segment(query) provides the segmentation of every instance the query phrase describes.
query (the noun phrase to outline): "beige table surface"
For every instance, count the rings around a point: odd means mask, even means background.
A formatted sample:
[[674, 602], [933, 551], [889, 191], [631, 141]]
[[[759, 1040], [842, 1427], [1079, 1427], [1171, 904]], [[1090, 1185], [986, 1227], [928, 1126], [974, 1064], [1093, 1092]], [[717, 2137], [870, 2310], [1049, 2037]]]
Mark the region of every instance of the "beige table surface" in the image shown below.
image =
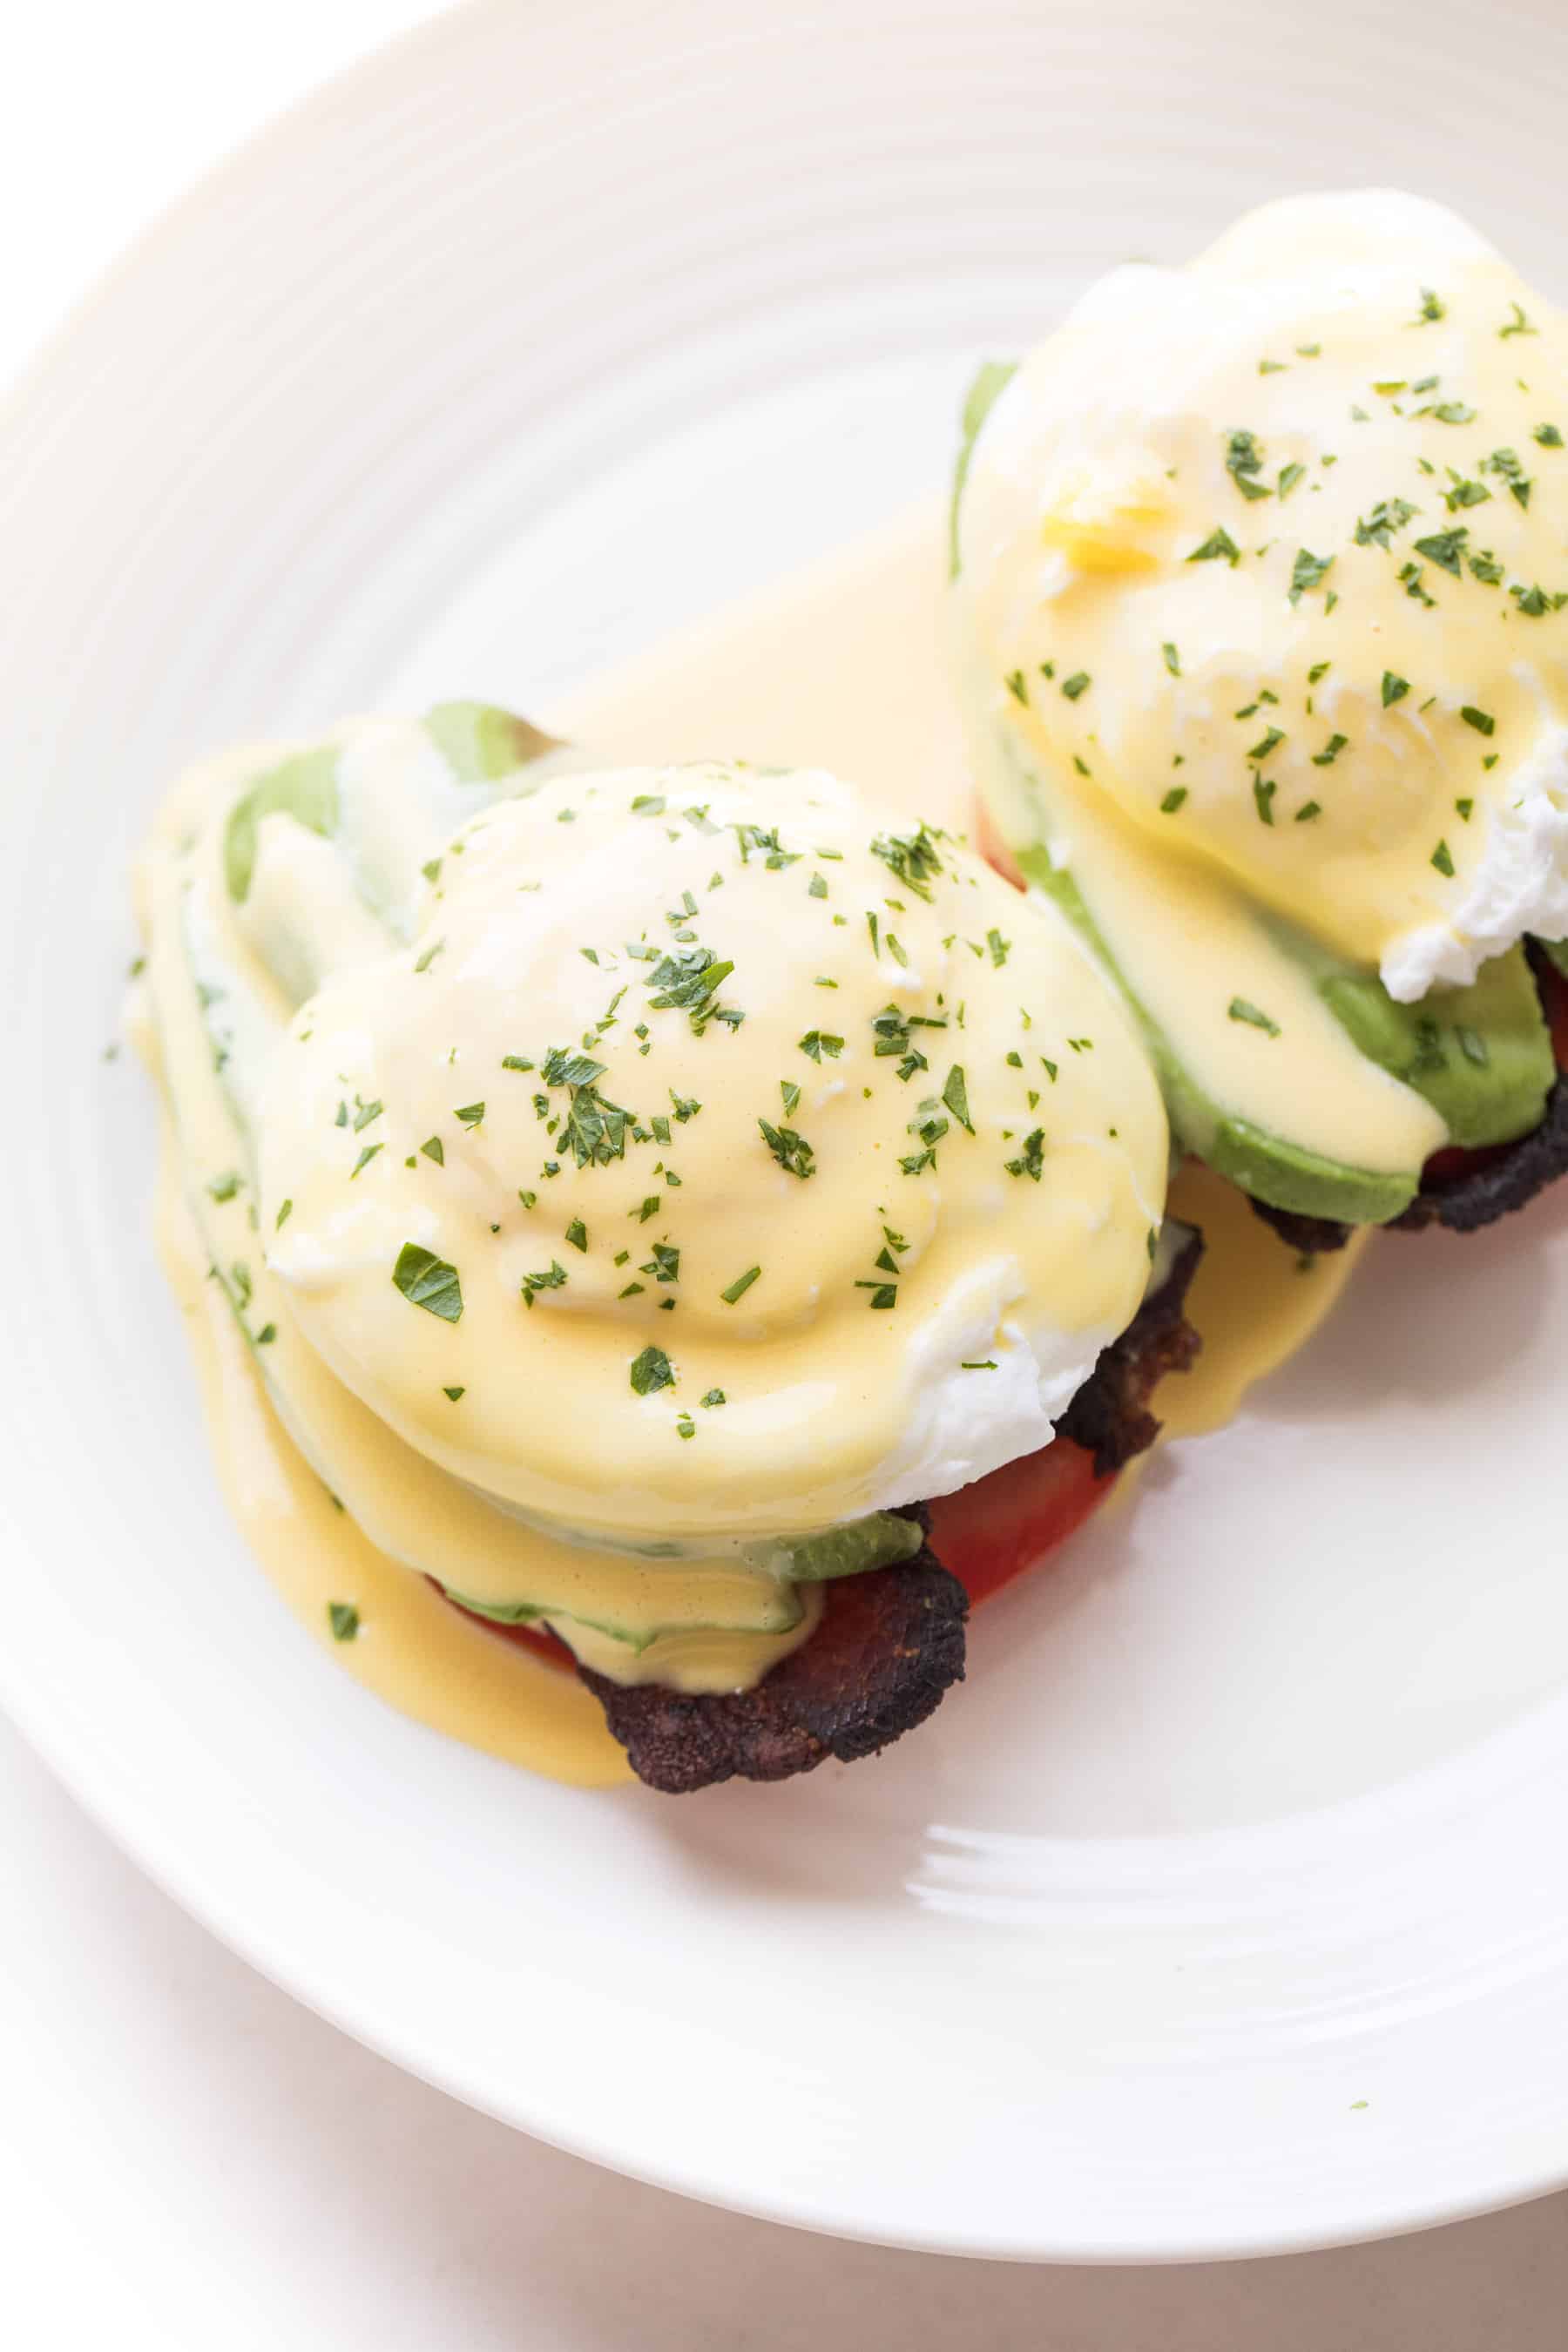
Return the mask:
[[[23, 2352], [902, 2352], [1023, 2347], [1043, 2352], [1551, 2352], [1568, 2340], [1568, 2196], [1405, 2241], [1273, 2262], [1138, 2271], [1036, 2269], [912, 2256], [820, 2240], [711, 2211], [600, 2172], [471, 2113], [366, 2053], [230, 1956], [121, 1857], [15, 1735], [0, 1727], [0, 2338]], [[0, 379], [15, 366], [121, 243], [236, 141], [326, 73], [428, 12], [425, 0], [276, 0], [249, 11], [186, 0], [53, 0], [9, 24], [0, 95], [0, 201], [5, 219]]]

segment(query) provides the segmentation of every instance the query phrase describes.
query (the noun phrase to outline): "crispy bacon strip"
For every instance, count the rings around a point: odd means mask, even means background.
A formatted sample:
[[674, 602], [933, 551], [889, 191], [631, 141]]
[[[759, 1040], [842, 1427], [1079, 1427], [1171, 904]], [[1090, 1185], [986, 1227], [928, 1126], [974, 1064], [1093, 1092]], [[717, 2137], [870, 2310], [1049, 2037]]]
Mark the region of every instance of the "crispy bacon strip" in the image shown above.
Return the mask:
[[1296, 1253], [1306, 1257], [1343, 1248], [1349, 1242], [1353, 1227], [1339, 1221], [1286, 1211], [1248, 1195], [1249, 1205], [1254, 1214], [1274, 1230]]
[[[1477, 1231], [1525, 1206], [1568, 1171], [1568, 1080], [1560, 1076], [1548, 1095], [1542, 1122], [1521, 1139], [1486, 1150], [1451, 1155], [1461, 1164], [1445, 1171], [1446, 1153], [1429, 1167], [1421, 1188], [1407, 1208], [1383, 1229], [1418, 1233], [1436, 1224], [1459, 1234]], [[1255, 1213], [1277, 1231], [1289, 1245], [1306, 1255], [1344, 1247], [1352, 1229], [1336, 1221], [1293, 1215], [1253, 1199], [1250, 1204]]]
[[1542, 1123], [1524, 1137], [1483, 1154], [1466, 1155], [1468, 1164], [1450, 1176], [1429, 1174], [1411, 1205], [1392, 1223], [1391, 1230], [1422, 1231], [1436, 1223], [1456, 1233], [1474, 1232], [1522, 1207], [1568, 1171], [1568, 1079], [1559, 1076], [1549, 1092]]
[[1152, 1444], [1161, 1425], [1147, 1405], [1153, 1390], [1165, 1373], [1188, 1370], [1199, 1351], [1202, 1340], [1184, 1317], [1185, 1299], [1204, 1248], [1202, 1234], [1194, 1231], [1180, 1250], [1163, 1284], [1144, 1301], [1126, 1331], [1102, 1351], [1093, 1373], [1056, 1423], [1057, 1430], [1092, 1454], [1099, 1475], [1110, 1475]]
[[924, 1548], [907, 1563], [832, 1580], [824, 1589], [824, 1614], [810, 1638], [750, 1690], [715, 1696], [687, 1696], [658, 1685], [625, 1686], [580, 1665], [577, 1672], [604, 1706], [609, 1727], [644, 1783], [668, 1793], [684, 1793], [736, 1777], [768, 1782], [812, 1769], [830, 1756], [846, 1762], [869, 1756], [926, 1719], [963, 1672], [968, 1598], [962, 1584]]

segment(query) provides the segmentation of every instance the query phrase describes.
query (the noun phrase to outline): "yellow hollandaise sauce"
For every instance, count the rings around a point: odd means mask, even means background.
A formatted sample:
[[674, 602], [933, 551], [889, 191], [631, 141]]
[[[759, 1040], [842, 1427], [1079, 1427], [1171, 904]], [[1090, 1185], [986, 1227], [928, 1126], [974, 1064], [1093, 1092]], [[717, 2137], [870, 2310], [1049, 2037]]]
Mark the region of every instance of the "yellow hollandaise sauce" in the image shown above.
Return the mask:
[[[553, 1626], [600, 1671], [699, 1690], [743, 1686], [813, 1630], [822, 1587], [789, 1572], [796, 1546], [1027, 1452], [1138, 1304], [1165, 1188], [1165, 1122], [1128, 1019], [1050, 905], [1031, 912], [956, 845], [969, 813], [966, 754], [942, 680], [945, 549], [935, 506], [595, 682], [549, 719], [599, 762], [592, 778], [539, 737], [489, 747], [409, 722], [355, 722], [322, 746], [251, 748], [194, 773], [169, 798], [138, 877], [149, 961], [138, 1017], [171, 1114], [159, 1216], [165, 1262], [189, 1323], [226, 1495], [258, 1559], [303, 1622], [362, 1683], [416, 1718], [525, 1767], [586, 1787], [625, 1780], [625, 1760], [584, 1688], [447, 1605], [430, 1580], [497, 1616]], [[1327, 1310], [1345, 1265], [1301, 1278], [1289, 1252], [1248, 1219], [1237, 1227], [1235, 1296], [1222, 1247], [1199, 1276], [1207, 1351], [1187, 1427], [1211, 1427]], [[593, 1131], [608, 1106], [647, 1127], [648, 1141], [578, 1168], [561, 1121]], [[654, 971], [695, 948], [731, 969], [692, 1001], [655, 1007]], [[810, 771], [782, 784], [731, 772], [735, 756]], [[936, 1152], [941, 1208], [899, 1162]], [[529, 800], [501, 796], [519, 755], [540, 762]], [[544, 1072], [555, 1051], [605, 1066], [595, 1077]], [[549, 919], [520, 936], [510, 907], [549, 898]], [[497, 1377], [523, 1322], [527, 1380]], [[673, 795], [650, 770], [705, 762]], [[1210, 1227], [1232, 1197], [1220, 1186], [1196, 1213]]]

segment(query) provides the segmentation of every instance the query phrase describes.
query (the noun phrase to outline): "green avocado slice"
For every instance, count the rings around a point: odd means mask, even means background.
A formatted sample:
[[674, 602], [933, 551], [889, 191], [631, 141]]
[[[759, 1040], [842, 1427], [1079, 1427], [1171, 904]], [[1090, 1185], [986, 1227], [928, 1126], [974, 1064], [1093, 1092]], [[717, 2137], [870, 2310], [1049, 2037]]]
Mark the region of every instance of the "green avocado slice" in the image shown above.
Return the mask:
[[559, 747], [557, 740], [504, 708], [470, 701], [453, 701], [433, 707], [426, 715], [424, 724], [461, 782], [498, 780]]
[[[247, 900], [254, 874], [259, 828], [265, 817], [282, 813], [327, 840], [337, 836], [341, 814], [337, 772], [341, 745], [332, 741], [295, 754], [257, 780], [235, 804], [227, 818], [223, 845], [224, 875], [230, 898], [238, 905]], [[457, 785], [499, 782], [560, 745], [528, 721], [500, 707], [458, 700], [433, 707], [422, 722], [447, 763]]]
[[338, 746], [330, 744], [294, 756], [258, 780], [237, 803], [229, 814], [224, 840], [224, 875], [230, 898], [238, 905], [247, 898], [255, 866], [259, 825], [268, 814], [286, 814], [320, 836], [331, 839], [336, 832], [340, 816], [336, 774]]
[[1394, 1002], [1373, 973], [1329, 962], [1312, 944], [1281, 935], [1283, 943], [1319, 970], [1318, 992], [1364, 1055], [1426, 1097], [1446, 1121], [1452, 1144], [1471, 1150], [1513, 1140], [1540, 1126], [1555, 1071], [1550, 1038], [1538, 989], [1521, 944], [1483, 965], [1475, 982], [1467, 988], [1437, 992], [1411, 1005]]
[[749, 1556], [774, 1574], [795, 1582], [823, 1581], [875, 1570], [911, 1559], [921, 1549], [925, 1538], [919, 1523], [893, 1513], [879, 1512], [855, 1522], [809, 1537], [762, 1548]]
[[[1261, 915], [1282, 947], [1314, 973], [1320, 993], [1363, 1055], [1427, 1099], [1446, 1122], [1453, 1144], [1472, 1150], [1512, 1140], [1540, 1125], [1555, 1073], [1550, 1034], [1522, 946], [1487, 963], [1470, 988], [1436, 992], [1411, 1006], [1394, 1003], [1375, 975], [1345, 963], [1297, 930]], [[1047, 852], [1038, 846], [1019, 856], [1020, 868], [1060, 906], [1105, 963], [1142, 1025], [1178, 1140], [1249, 1193], [1277, 1208], [1356, 1223], [1384, 1223], [1409, 1205], [1420, 1171], [1393, 1174], [1358, 1169], [1311, 1152], [1218, 1107], [1193, 1082], [1169, 1036], [1128, 987], [1070, 875], [1052, 867]]]
[[621, 1643], [638, 1655], [658, 1639], [671, 1634], [711, 1632], [783, 1633], [799, 1625], [805, 1610], [798, 1595], [790, 1585], [783, 1583], [761, 1596], [755, 1609], [741, 1610], [702, 1623], [633, 1624], [614, 1617], [595, 1618], [552, 1604], [521, 1600], [513, 1602], [482, 1601], [448, 1589], [447, 1597], [469, 1612], [497, 1623], [517, 1625], [545, 1620], [576, 1622]]
[[1097, 953], [1140, 1023], [1165, 1097], [1173, 1130], [1179, 1144], [1258, 1200], [1283, 1210], [1353, 1223], [1382, 1223], [1399, 1214], [1415, 1195], [1420, 1171], [1393, 1174], [1357, 1168], [1321, 1157], [1224, 1110], [1194, 1081], [1164, 1029], [1128, 985], [1069, 872], [1054, 866], [1044, 845], [1015, 853], [1026, 877], [1051, 897]]
[[447, 1596], [473, 1613], [500, 1623], [523, 1624], [547, 1618], [571, 1617], [640, 1653], [654, 1640], [674, 1632], [787, 1632], [800, 1622], [803, 1609], [796, 1585], [858, 1574], [911, 1559], [925, 1540], [919, 1523], [892, 1513], [874, 1513], [860, 1520], [809, 1537], [754, 1547], [744, 1558], [746, 1564], [763, 1570], [773, 1581], [759, 1589], [755, 1602], [700, 1625], [631, 1625], [613, 1618], [586, 1618], [551, 1603], [521, 1599], [512, 1601], [480, 1601], [453, 1591]]
[[949, 518], [950, 577], [956, 578], [960, 572], [959, 526], [961, 501], [975, 441], [996, 399], [1018, 370], [1017, 361], [983, 362], [968, 388], [961, 415], [960, 444], [955, 460]]

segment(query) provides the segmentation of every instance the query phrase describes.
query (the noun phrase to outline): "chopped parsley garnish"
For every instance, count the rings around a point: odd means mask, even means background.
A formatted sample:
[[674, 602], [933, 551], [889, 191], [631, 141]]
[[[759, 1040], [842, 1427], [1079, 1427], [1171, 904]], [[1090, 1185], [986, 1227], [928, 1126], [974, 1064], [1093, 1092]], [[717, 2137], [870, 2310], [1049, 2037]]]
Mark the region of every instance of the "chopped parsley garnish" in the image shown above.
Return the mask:
[[279, 1230], [291, 1213], [294, 1205], [291, 1198], [286, 1198], [280, 1205], [275, 1222], [275, 1231]]
[[1563, 435], [1554, 424], [1543, 423], [1535, 428], [1532, 436], [1538, 445], [1551, 448], [1560, 448], [1564, 446]]
[[335, 1642], [353, 1641], [357, 1635], [361, 1622], [360, 1612], [353, 1604], [332, 1600], [326, 1605], [331, 1636]]
[[1005, 1162], [1005, 1171], [1016, 1178], [1026, 1178], [1038, 1183], [1042, 1176], [1045, 1139], [1043, 1129], [1037, 1128], [1025, 1139], [1018, 1157]]
[[1160, 803], [1161, 813], [1170, 814], [1179, 811], [1188, 796], [1188, 788], [1178, 786], [1168, 791]]
[[589, 1245], [586, 1226], [582, 1219], [574, 1219], [565, 1229], [564, 1240], [581, 1253], [586, 1253]]
[[1321, 803], [1314, 799], [1307, 802], [1296, 812], [1294, 821], [1298, 823], [1314, 821], [1321, 813]]
[[1462, 821], [1469, 823], [1475, 802], [1468, 796], [1457, 799], [1454, 805]]
[[1439, 321], [1447, 315], [1447, 308], [1435, 290], [1429, 288], [1421, 288], [1420, 292], [1420, 304], [1417, 318], [1410, 323], [1417, 325]]
[[1167, 641], [1162, 645], [1162, 655], [1165, 667], [1171, 676], [1179, 677], [1182, 674], [1178, 648], [1174, 643]]
[[1241, 494], [1251, 501], [1266, 499], [1271, 494], [1267, 485], [1256, 478], [1263, 469], [1264, 457], [1254, 434], [1250, 430], [1234, 429], [1227, 436], [1225, 466]]
[[1321, 584], [1335, 561], [1334, 556], [1318, 557], [1303, 547], [1297, 551], [1292, 569], [1289, 599], [1292, 604], [1298, 603], [1303, 593]]
[[1385, 668], [1382, 680], [1382, 706], [1386, 709], [1407, 695], [1410, 690], [1410, 681]]
[[461, 1384], [443, 1387], [443, 1394], [453, 1402], [459, 1401], [466, 1392], [466, 1387]]
[[725, 1391], [716, 1387], [707, 1391], [700, 1401], [701, 1407], [709, 1409], [721, 1406], [727, 1402]]
[[1247, 756], [1249, 761], [1259, 763], [1267, 760], [1280, 742], [1285, 740], [1284, 730], [1270, 725], [1263, 738], [1247, 751]]
[[1304, 477], [1307, 468], [1303, 464], [1293, 461], [1281, 467], [1278, 482], [1278, 497], [1282, 503]]
[[1009, 691], [1021, 705], [1027, 705], [1028, 696], [1026, 680], [1022, 669], [1016, 669], [1007, 675], [1004, 682]]
[[1365, 517], [1358, 519], [1354, 532], [1355, 544], [1363, 546], [1375, 544], [1388, 551], [1394, 534], [1404, 528], [1420, 509], [1404, 499], [1380, 499]]
[[798, 1039], [798, 1049], [819, 1065], [825, 1057], [836, 1059], [841, 1055], [845, 1041], [842, 1037], [813, 1029]]
[[656, 794], [638, 794], [632, 799], [630, 805], [631, 813], [649, 816], [655, 816], [664, 813], [667, 803], [664, 796]]
[[1431, 534], [1415, 542], [1415, 550], [1456, 578], [1461, 577], [1461, 561], [1468, 538], [1468, 527], [1458, 526], [1443, 532]]
[[928, 1167], [936, 1166], [936, 1144], [950, 1132], [950, 1121], [942, 1115], [937, 1097], [922, 1099], [916, 1118], [908, 1122], [908, 1131], [915, 1136], [921, 1147], [919, 1151], [900, 1157], [900, 1166], [907, 1175], [917, 1176]]
[[867, 1280], [858, 1280], [854, 1286], [868, 1290], [873, 1294], [868, 1302], [869, 1308], [876, 1310], [890, 1310], [897, 1307], [897, 1285], [890, 1283], [880, 1284]]
[[767, 1119], [759, 1118], [758, 1126], [770, 1151], [782, 1170], [804, 1181], [814, 1173], [814, 1154], [812, 1146], [792, 1128], [774, 1128]]
[[1264, 779], [1260, 772], [1255, 772], [1253, 778], [1253, 792], [1258, 818], [1263, 824], [1269, 826], [1275, 824], [1271, 803], [1278, 788], [1275, 782]]
[[1185, 560], [1190, 562], [1217, 560], [1225, 560], [1234, 568], [1240, 559], [1240, 550], [1222, 526], [1215, 530], [1207, 540], [1191, 552]]
[[[553, 1047], [545, 1055], [540, 1073], [547, 1087], [568, 1089], [568, 1106], [561, 1129], [561, 1142], [572, 1152], [575, 1166], [607, 1165], [624, 1158], [628, 1128], [635, 1124], [636, 1114], [605, 1098], [597, 1090], [597, 1081], [606, 1066], [589, 1056]], [[542, 1095], [534, 1097], [536, 1108], [547, 1100]]]
[[277, 1326], [269, 1320], [255, 1336], [255, 1344], [258, 1347], [275, 1342], [277, 1335]]
[[953, 1065], [951, 1068], [943, 1088], [941, 1099], [955, 1119], [972, 1136], [974, 1132], [968, 1109], [965, 1072], [962, 1065]]
[[459, 1276], [456, 1266], [419, 1244], [408, 1241], [403, 1246], [392, 1274], [393, 1283], [409, 1302], [452, 1324], [460, 1320], [463, 1309]]
[[1492, 715], [1473, 706], [1467, 705], [1460, 708], [1459, 716], [1465, 723], [1485, 737], [1490, 738], [1495, 732], [1495, 719]]
[[1438, 872], [1447, 877], [1452, 877], [1455, 872], [1453, 861], [1446, 841], [1440, 839], [1432, 855], [1430, 862]]
[[565, 1270], [558, 1261], [552, 1259], [549, 1268], [542, 1272], [531, 1272], [524, 1275], [521, 1287], [525, 1306], [531, 1309], [535, 1295], [541, 1291], [559, 1289], [566, 1285], [568, 1277]]
[[725, 1304], [737, 1304], [745, 1292], [761, 1277], [762, 1268], [754, 1265], [719, 1294]]
[[481, 1123], [485, 1115], [485, 1105], [483, 1100], [456, 1108], [454, 1115], [460, 1122], [471, 1128]]
[[1510, 322], [1497, 330], [1499, 338], [1504, 340], [1518, 336], [1533, 336], [1539, 331], [1529, 320], [1527, 315], [1517, 301], [1512, 301], [1510, 306], [1513, 315]]
[[818, 874], [813, 873], [808, 887], [808, 893], [813, 898], [825, 899], [828, 897], [828, 887], [825, 877]]
[[1444, 494], [1444, 502], [1449, 511], [1472, 508], [1481, 503], [1489, 502], [1492, 494], [1481, 481], [1461, 476], [1451, 467], [1448, 470], [1450, 488]]
[[1258, 1028], [1271, 1037], [1278, 1037], [1281, 1033], [1279, 1025], [1268, 1013], [1247, 1000], [1236, 995], [1230, 1002], [1227, 1013], [1231, 1020]]
[[997, 928], [992, 928], [986, 933], [986, 942], [994, 967], [999, 969], [1005, 965], [1010, 952], [1012, 942], [1005, 939]]
[[1420, 413], [1432, 415], [1438, 421], [1450, 425], [1463, 425], [1473, 421], [1478, 412], [1459, 400], [1438, 404]]
[[644, 1349], [629, 1367], [630, 1387], [639, 1397], [648, 1395], [676, 1385], [676, 1375], [667, 1353], [658, 1348], [650, 1346]]
[[786, 1116], [794, 1112], [801, 1097], [801, 1087], [792, 1081], [785, 1079], [780, 1081], [780, 1087], [783, 1108]]
[[237, 1171], [229, 1171], [207, 1182], [205, 1189], [216, 1202], [223, 1203], [232, 1200], [238, 1191], [241, 1181]]
[[877, 836], [870, 844], [871, 852], [889, 866], [900, 884], [929, 903], [932, 895], [928, 884], [943, 870], [936, 838], [923, 823], [912, 836]]
[[384, 1148], [383, 1144], [377, 1143], [363, 1149], [351, 1173], [351, 1181], [355, 1178]]
[[709, 1021], [716, 1018], [734, 1027], [742, 1016], [714, 1004], [717, 990], [734, 969], [732, 961], [718, 959], [708, 948], [693, 944], [678, 948], [659, 960], [645, 984], [660, 992], [650, 999], [651, 1009], [679, 1009], [689, 1013], [693, 1028], [700, 1034]]
[[1520, 612], [1526, 616], [1540, 617], [1550, 612], [1560, 609], [1568, 599], [1568, 594], [1545, 592], [1537, 583], [1528, 588], [1517, 583], [1510, 587], [1509, 593], [1514, 599]]
[[1340, 752], [1348, 747], [1348, 739], [1338, 731], [1331, 733], [1322, 751], [1312, 756], [1312, 764], [1325, 767], [1333, 763]]
[[1062, 682], [1060, 692], [1070, 700], [1076, 702], [1091, 685], [1091, 677], [1087, 672], [1079, 671]]
[[696, 1425], [689, 1413], [682, 1412], [677, 1418], [676, 1426], [678, 1436], [684, 1441], [692, 1439], [696, 1433]]
[[356, 1095], [356, 1113], [352, 1123], [353, 1132], [360, 1132], [384, 1112], [384, 1105], [379, 1099], [366, 1104]]
[[439, 1136], [433, 1135], [419, 1147], [420, 1152], [430, 1159], [438, 1166], [444, 1166], [444, 1145]]
[[445, 945], [445, 940], [441, 939], [421, 952], [415, 961], [414, 970], [416, 974], [426, 971], [436, 958], [442, 950]]

